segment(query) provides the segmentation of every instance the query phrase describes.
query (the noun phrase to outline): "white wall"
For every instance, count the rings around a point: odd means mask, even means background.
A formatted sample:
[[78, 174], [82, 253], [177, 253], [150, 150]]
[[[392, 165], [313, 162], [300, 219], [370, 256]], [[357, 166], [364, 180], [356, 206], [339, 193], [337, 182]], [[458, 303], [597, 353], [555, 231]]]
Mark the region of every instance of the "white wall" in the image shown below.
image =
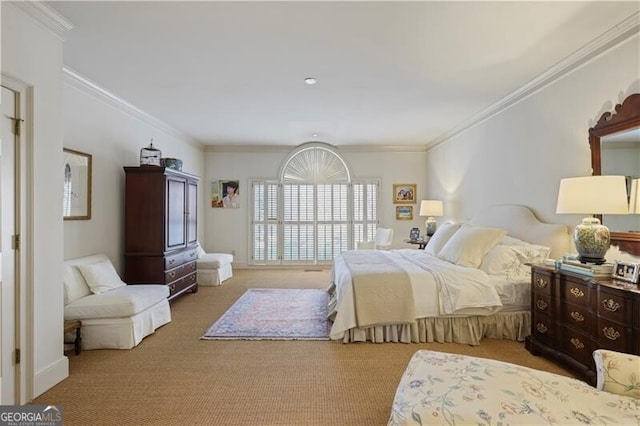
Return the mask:
[[[141, 118], [123, 103], [115, 102], [87, 84], [79, 84], [80, 80], [74, 74], [68, 73], [65, 78], [63, 95], [64, 147], [91, 154], [93, 166], [92, 199], [92, 220], [64, 221], [64, 258], [68, 259], [96, 253], [107, 253], [119, 272], [123, 272], [124, 238], [124, 186], [125, 178], [123, 166], [139, 166], [139, 154], [141, 148], [148, 146], [151, 138], [155, 147], [161, 150], [163, 157], [183, 159], [183, 171], [202, 177], [204, 163], [201, 145], [154, 124], [154, 120]], [[203, 210], [202, 203], [204, 191], [200, 186], [199, 215], [201, 219]]]
[[[225, 151], [220, 148], [205, 153], [205, 186], [210, 189], [211, 181], [221, 179], [240, 180], [241, 207], [237, 209], [211, 208], [209, 202], [204, 211], [205, 234], [201, 242], [204, 248], [209, 251], [235, 253], [234, 265], [240, 267], [247, 266], [249, 243], [248, 181], [252, 178], [277, 178], [281, 164], [295, 147], [288, 148], [266, 149], [256, 148], [250, 151], [229, 150]], [[358, 147], [338, 149], [351, 171], [353, 177], [366, 178], [376, 177], [381, 179], [381, 195], [379, 217], [380, 226], [394, 228], [394, 247], [409, 247], [401, 241], [409, 236], [410, 227], [418, 227], [424, 232], [424, 218], [418, 216], [419, 201], [429, 195], [424, 184], [426, 180], [426, 171], [424, 165], [426, 161], [426, 152], [420, 148], [409, 150]], [[417, 183], [417, 202], [414, 206], [414, 220], [408, 221], [395, 219], [395, 209], [392, 203], [392, 187], [393, 183]], [[205, 200], [211, 200], [205, 194]]]
[[[444, 199], [446, 215], [458, 220], [471, 218], [482, 207], [493, 204], [519, 204], [531, 207], [541, 220], [575, 226], [582, 218], [577, 215], [556, 215], [555, 208], [559, 180], [565, 177], [591, 175], [591, 164], [588, 131], [605, 111], [612, 111], [615, 104], [622, 102], [628, 95], [640, 92], [640, 36], [636, 35], [625, 42], [613, 48], [538, 92], [488, 120], [428, 151], [427, 166], [428, 173], [427, 186], [429, 192]], [[619, 256], [613, 248], [608, 257]]]
[[37, 396], [68, 375], [68, 360], [63, 354], [62, 330], [63, 326], [62, 257], [63, 236], [61, 171], [63, 138], [62, 117], [62, 39], [57, 35], [30, 17], [21, 9], [10, 3], [1, 2], [2, 54], [2, 72], [31, 86], [33, 95], [33, 120], [25, 123], [32, 145], [28, 160], [32, 162], [27, 171], [29, 190], [24, 195], [32, 207], [21, 215], [29, 230], [29, 240], [23, 239], [22, 249], [30, 254], [30, 262], [27, 266], [30, 293], [33, 298], [33, 396]]

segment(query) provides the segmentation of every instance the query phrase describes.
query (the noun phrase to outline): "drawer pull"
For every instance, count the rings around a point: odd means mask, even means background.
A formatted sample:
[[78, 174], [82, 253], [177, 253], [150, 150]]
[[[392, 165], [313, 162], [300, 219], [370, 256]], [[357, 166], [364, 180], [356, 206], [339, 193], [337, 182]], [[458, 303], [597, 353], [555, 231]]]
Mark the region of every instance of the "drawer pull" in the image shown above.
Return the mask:
[[542, 299], [538, 299], [536, 302], [536, 306], [541, 310], [546, 310], [546, 309], [548, 306], [548, 304]]
[[620, 308], [620, 304], [615, 301], [612, 299], [606, 299], [602, 302], [604, 309], [605, 309], [611, 312], [617, 312]]
[[580, 313], [576, 311], [572, 311], [570, 315], [575, 321], [580, 322], [584, 321], [586, 319]]
[[548, 283], [548, 281], [543, 278], [537, 278], [536, 281], [536, 285], [541, 288], [543, 288], [547, 287]]
[[176, 275], [175, 271], [173, 271], [169, 273], [169, 277], [171, 278], [174, 278]]
[[584, 295], [584, 293], [578, 288], [575, 287], [571, 289], [570, 292], [574, 297], [579, 298], [583, 297]]
[[192, 258], [195, 257], [196, 253], [195, 252], [191, 252], [189, 256]]
[[604, 327], [602, 331], [603, 331], [604, 336], [611, 340], [616, 340], [621, 337], [621, 335], [618, 331], [611, 327]]
[[536, 326], [537, 330], [541, 333], [545, 333], [549, 330], [548, 329], [543, 323], [538, 323]]
[[176, 258], [172, 258], [168, 260], [169, 265], [170, 265], [174, 264], [176, 260], [174, 259]]
[[572, 338], [570, 341], [576, 349], [584, 349], [585, 346], [584, 345], [578, 338]]

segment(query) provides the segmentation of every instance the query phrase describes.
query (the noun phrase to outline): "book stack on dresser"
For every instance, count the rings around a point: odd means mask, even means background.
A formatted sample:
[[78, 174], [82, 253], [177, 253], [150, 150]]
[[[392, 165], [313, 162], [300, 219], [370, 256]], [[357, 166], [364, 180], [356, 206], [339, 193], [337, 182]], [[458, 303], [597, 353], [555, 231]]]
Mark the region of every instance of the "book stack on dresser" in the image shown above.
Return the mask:
[[561, 270], [582, 275], [587, 277], [591, 277], [597, 279], [606, 279], [612, 277], [613, 267], [612, 263], [595, 264], [587, 263], [582, 263], [578, 260], [564, 259], [559, 265]]

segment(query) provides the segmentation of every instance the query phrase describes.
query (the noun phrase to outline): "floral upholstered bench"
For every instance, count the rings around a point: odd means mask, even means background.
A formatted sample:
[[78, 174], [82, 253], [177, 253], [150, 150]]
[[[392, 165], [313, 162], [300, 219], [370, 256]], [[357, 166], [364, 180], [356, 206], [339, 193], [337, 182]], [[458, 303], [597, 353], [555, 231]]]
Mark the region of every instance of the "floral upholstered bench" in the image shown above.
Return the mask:
[[393, 402], [389, 425], [410, 425], [433, 424], [453, 425], [480, 424], [524, 424], [528, 425], [555, 424], [559, 425], [582, 424], [640, 424], [640, 357], [606, 350], [596, 350], [594, 354], [598, 376], [597, 389], [576, 379], [500, 361], [461, 355], [422, 350], [413, 355], [401, 379]]

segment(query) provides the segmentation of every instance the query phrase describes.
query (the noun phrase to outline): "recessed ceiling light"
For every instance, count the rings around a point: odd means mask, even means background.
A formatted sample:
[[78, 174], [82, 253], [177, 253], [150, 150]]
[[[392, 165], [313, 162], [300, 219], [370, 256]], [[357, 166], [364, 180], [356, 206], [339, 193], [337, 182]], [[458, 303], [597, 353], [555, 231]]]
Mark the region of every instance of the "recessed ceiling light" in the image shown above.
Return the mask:
[[317, 82], [315, 78], [309, 77], [307, 78], [305, 78], [304, 82], [308, 85], [313, 85]]

